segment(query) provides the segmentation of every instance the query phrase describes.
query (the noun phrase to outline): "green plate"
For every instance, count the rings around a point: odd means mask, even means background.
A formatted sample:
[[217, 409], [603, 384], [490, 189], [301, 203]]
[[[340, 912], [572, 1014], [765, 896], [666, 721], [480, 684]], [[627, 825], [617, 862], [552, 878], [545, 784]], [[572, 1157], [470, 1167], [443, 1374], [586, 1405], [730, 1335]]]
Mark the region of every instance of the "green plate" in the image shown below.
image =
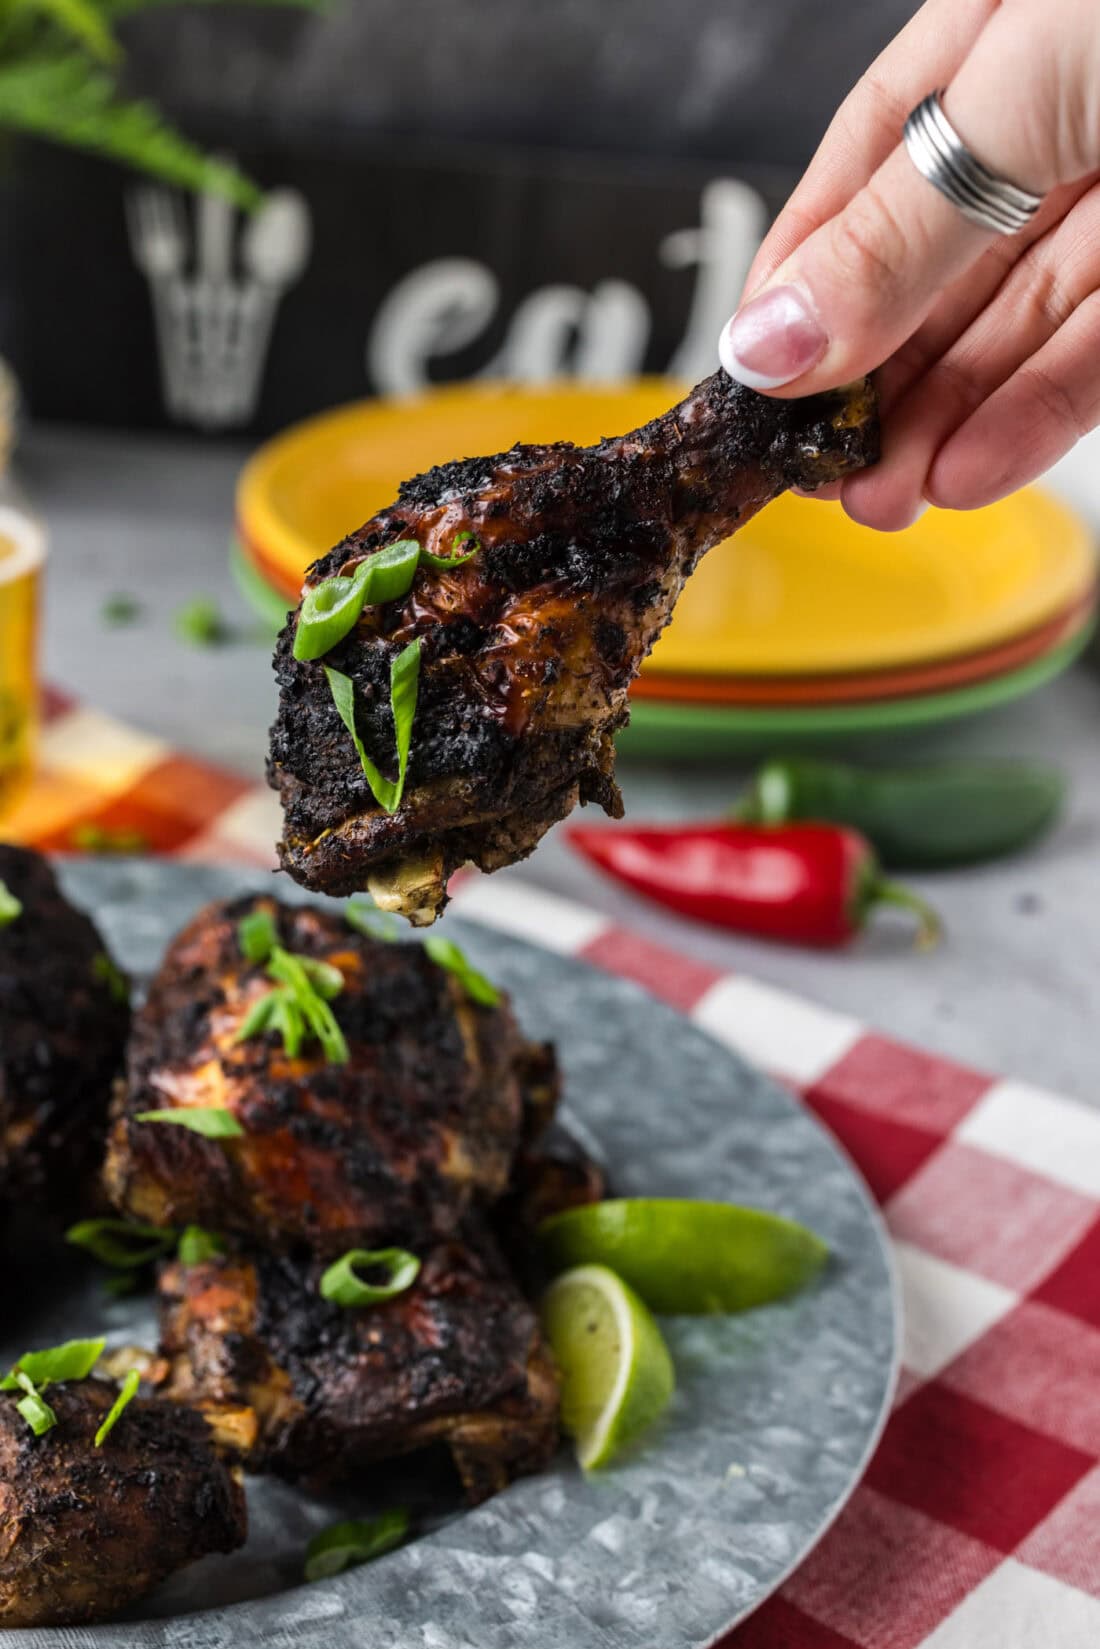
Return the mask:
[[1096, 626], [1095, 618], [1071, 639], [1026, 666], [991, 679], [946, 692], [847, 705], [728, 708], [633, 700], [630, 727], [617, 737], [616, 744], [624, 757], [692, 761], [731, 756], [747, 756], [789, 745], [808, 747], [888, 733], [918, 732], [935, 725], [983, 713], [1032, 693], [1064, 672], [1086, 648]]

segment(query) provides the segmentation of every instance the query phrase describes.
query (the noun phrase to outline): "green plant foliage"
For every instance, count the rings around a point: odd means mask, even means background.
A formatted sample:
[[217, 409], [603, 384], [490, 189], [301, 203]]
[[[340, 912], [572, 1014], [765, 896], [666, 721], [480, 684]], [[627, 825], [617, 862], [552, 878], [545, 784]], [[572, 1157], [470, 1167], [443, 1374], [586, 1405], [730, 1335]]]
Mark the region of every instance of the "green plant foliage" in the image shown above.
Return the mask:
[[[122, 94], [117, 77], [124, 50], [113, 29], [117, 22], [136, 13], [161, 9], [177, 0], [0, 0], [0, 132], [21, 133], [107, 157], [181, 188], [220, 194], [244, 210], [254, 210], [263, 198], [260, 189], [234, 166], [212, 159], [170, 124], [150, 102]], [[259, 3], [324, 11], [322, 0], [254, 0]]]

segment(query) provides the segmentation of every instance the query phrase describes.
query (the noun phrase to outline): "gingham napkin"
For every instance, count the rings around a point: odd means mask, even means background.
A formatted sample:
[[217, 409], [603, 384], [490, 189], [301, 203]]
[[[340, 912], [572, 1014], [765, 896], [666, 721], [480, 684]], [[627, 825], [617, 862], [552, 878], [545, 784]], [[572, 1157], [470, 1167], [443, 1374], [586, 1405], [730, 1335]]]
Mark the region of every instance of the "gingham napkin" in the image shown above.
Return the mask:
[[[858, 1164], [884, 1209], [902, 1282], [905, 1322], [902, 1375], [895, 1410], [863, 1482], [832, 1529], [780, 1593], [724, 1641], [723, 1649], [1100, 1649], [1100, 1113], [1025, 1084], [995, 1078], [889, 1040], [855, 1021], [741, 976], [727, 975], [654, 945], [597, 914], [511, 879], [473, 878], [459, 889], [454, 905], [461, 913], [634, 980], [798, 1091]], [[108, 833], [137, 831], [149, 849], [184, 858], [271, 863], [278, 811], [269, 791], [185, 757], [103, 715], [53, 695], [47, 705], [39, 774], [26, 797], [1, 825], [4, 836], [56, 851], [72, 847], [83, 823]]]

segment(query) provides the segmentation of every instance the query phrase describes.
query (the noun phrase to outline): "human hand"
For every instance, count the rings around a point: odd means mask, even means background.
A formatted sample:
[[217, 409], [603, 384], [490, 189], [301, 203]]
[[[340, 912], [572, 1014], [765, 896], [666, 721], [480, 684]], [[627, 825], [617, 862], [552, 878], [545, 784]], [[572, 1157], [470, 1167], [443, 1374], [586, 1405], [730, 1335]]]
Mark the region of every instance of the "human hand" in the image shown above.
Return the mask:
[[[989, 503], [1040, 475], [1100, 420], [1100, 10], [1092, 0], [928, 0], [841, 105], [812, 163], [763, 243], [746, 281], [743, 305], [722, 333], [720, 352], [726, 371], [766, 393], [796, 397], [849, 381], [875, 368], [884, 419], [881, 463], [828, 489], [855, 520], [885, 531], [907, 526], [926, 502], [961, 510]], [[971, 152], [997, 173], [1046, 198], [1028, 227], [1016, 236], [997, 236], [971, 223], [918, 170], [899, 141], [907, 114], [929, 91], [947, 85], [943, 109]]]

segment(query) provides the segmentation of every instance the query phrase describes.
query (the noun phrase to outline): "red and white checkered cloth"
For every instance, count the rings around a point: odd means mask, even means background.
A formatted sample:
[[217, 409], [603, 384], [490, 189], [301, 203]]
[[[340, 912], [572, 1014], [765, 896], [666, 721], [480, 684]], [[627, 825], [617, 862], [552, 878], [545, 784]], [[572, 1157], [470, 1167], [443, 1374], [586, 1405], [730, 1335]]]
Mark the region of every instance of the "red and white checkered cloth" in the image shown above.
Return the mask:
[[[632, 979], [691, 1017], [701, 1028], [795, 1088], [854, 1158], [881, 1203], [894, 1244], [904, 1299], [903, 1369], [896, 1407], [862, 1485], [822, 1543], [777, 1595], [726, 1640], [722, 1649], [1100, 1649], [1100, 1112], [1020, 1083], [997, 1079], [891, 1041], [844, 1017], [741, 976], [723, 975], [508, 876], [468, 880], [454, 898], [460, 913]], [[73, 847], [82, 826], [140, 834], [149, 849], [184, 858], [270, 863], [279, 820], [275, 798], [262, 787], [183, 756], [109, 718], [54, 695], [49, 698], [38, 773], [29, 792], [3, 822], [3, 835], [55, 851]]]
[[883, 1207], [903, 1288], [903, 1367], [895, 1409], [862, 1484], [825, 1539], [776, 1596], [722, 1643], [730, 1649], [1100, 1649], [1100, 1112], [1022, 1083], [994, 1078], [892, 1041], [857, 1022], [745, 977], [725, 975], [616, 927], [602, 916], [510, 879], [483, 878], [460, 888], [453, 907], [461, 913], [632, 979], [690, 1016], [702, 1029], [795, 1088], [856, 1161]]

